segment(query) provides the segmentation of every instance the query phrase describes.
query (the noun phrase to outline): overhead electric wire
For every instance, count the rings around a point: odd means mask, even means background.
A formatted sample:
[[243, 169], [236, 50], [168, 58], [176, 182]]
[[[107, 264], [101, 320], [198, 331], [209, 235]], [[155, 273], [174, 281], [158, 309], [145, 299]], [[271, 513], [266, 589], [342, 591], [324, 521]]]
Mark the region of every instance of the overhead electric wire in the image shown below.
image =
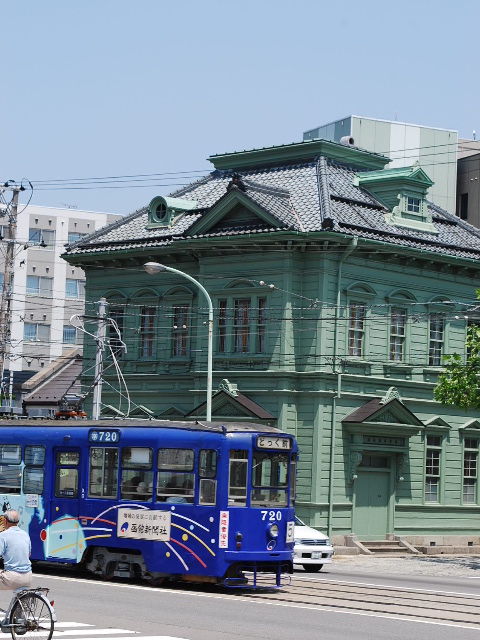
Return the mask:
[[[160, 183], [175, 177], [185, 180], [191, 178], [195, 179], [210, 174], [213, 170], [205, 169], [171, 172], [165, 172], [146, 174], [130, 174], [105, 176], [61, 178], [34, 180], [32, 182], [37, 190], [57, 190], [121, 188], [136, 188], [168, 186], [186, 186], [189, 182], [172, 182]], [[389, 149], [371, 152], [391, 157], [391, 161], [400, 160], [404, 161], [411, 160], [419, 160], [422, 168], [457, 163], [457, 159], [466, 162], [475, 162], [471, 157], [457, 158], [458, 151], [471, 151], [480, 153], [480, 150], [469, 148], [467, 140], [456, 144], [450, 142], [432, 145], [423, 145], [394, 149]], [[444, 154], [455, 154], [455, 160], [449, 160], [442, 162], [422, 162], [422, 156], [428, 158], [433, 157], [439, 153]], [[131, 182], [153, 182], [152, 184], [135, 185]], [[431, 149], [438, 153], [427, 153]], [[446, 147], [444, 151], [438, 151]], [[412, 155], [404, 155], [409, 152]]]

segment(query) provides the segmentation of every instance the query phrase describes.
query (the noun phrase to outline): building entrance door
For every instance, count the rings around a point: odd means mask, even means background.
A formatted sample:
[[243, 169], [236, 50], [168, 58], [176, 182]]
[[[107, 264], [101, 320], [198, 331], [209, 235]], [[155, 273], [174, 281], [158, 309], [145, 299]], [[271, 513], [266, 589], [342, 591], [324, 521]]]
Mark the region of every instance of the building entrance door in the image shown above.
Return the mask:
[[357, 469], [357, 478], [355, 482], [355, 495], [353, 521], [353, 532], [361, 539], [366, 540], [385, 539], [386, 534], [389, 530], [390, 477], [390, 459], [386, 457], [364, 455], [361, 464]]

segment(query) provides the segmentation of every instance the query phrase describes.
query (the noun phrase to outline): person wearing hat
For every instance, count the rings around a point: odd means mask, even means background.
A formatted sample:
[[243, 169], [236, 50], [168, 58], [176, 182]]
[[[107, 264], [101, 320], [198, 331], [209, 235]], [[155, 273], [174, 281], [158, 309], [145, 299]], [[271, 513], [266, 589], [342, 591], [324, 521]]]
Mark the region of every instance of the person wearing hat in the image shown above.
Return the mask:
[[31, 549], [31, 543], [29, 535], [18, 526], [20, 519], [20, 515], [18, 511], [13, 509], [9, 509], [4, 513], [5, 529], [0, 535], [0, 556], [3, 557], [4, 566], [4, 570], [0, 572], [0, 590], [14, 590], [20, 587], [30, 587], [32, 582], [32, 572], [30, 559]]

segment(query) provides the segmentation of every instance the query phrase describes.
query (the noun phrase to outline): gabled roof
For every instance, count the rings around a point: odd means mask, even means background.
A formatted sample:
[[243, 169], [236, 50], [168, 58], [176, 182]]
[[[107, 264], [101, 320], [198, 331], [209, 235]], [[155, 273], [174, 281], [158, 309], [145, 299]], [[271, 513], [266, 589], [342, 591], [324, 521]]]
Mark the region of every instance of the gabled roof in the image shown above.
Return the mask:
[[[189, 231], [189, 235], [242, 230], [248, 227], [250, 231], [254, 228], [264, 229], [266, 227], [276, 229], [297, 229], [301, 226], [300, 222], [293, 209], [288, 191], [282, 189], [267, 187], [253, 183], [248, 183], [248, 192], [233, 187], [222, 197], [218, 200], [208, 213], [194, 223]], [[243, 206], [243, 214], [237, 210]]]
[[[245, 395], [237, 391], [233, 395], [224, 389], [220, 389], [212, 398], [212, 419], [223, 419], [227, 417], [232, 418], [276, 422], [276, 418], [271, 414]], [[186, 414], [185, 418], [200, 418], [206, 414], [206, 402], [203, 402], [193, 410]]]
[[[389, 400], [375, 398], [342, 419], [342, 423], [347, 432], [351, 434], [361, 434], [367, 438], [366, 444], [391, 445], [391, 438], [400, 438], [405, 444], [405, 439], [424, 429], [423, 423], [396, 397]], [[373, 436], [373, 440], [369, 444], [368, 436]]]
[[421, 184], [427, 187], [433, 186], [433, 182], [419, 165], [414, 166], [385, 169], [378, 171], [363, 172], [358, 174], [358, 179], [363, 185], [390, 182], [410, 182], [414, 184]]
[[82, 357], [80, 349], [73, 349], [55, 360], [46, 367], [38, 372], [22, 385], [22, 390], [27, 393], [22, 397], [24, 405], [46, 405], [57, 406], [66, 392], [70, 394], [80, 396], [81, 392], [81, 386], [79, 378], [82, 372]]
[[382, 399], [376, 398], [357, 409], [343, 419], [341, 423], [353, 423], [357, 424], [368, 423], [385, 423], [423, 427], [423, 423], [399, 400], [394, 398], [385, 403]]
[[[319, 144], [324, 141], [285, 146], [281, 153], [270, 149], [218, 156], [215, 163], [219, 167], [204, 178], [174, 192], [171, 196], [197, 202], [197, 208], [183, 213], [169, 228], [148, 228], [148, 207], [143, 208], [68, 247], [65, 256], [75, 264], [76, 257], [127, 252], [177, 244], [185, 240], [259, 235], [292, 232], [299, 234], [322, 234], [334, 232], [388, 244], [443, 256], [476, 260], [480, 257], [480, 231], [429, 202], [428, 207], [435, 233], [392, 225], [387, 219], [387, 209], [376, 197], [355, 183], [357, 174], [372, 168], [376, 174], [378, 166], [370, 167], [364, 163], [372, 155], [351, 148], [342, 156], [334, 143]], [[241, 178], [246, 190], [233, 195], [226, 190], [232, 180], [233, 167], [242, 167]], [[322, 151], [329, 154], [311, 157], [312, 151]], [[424, 170], [415, 169], [416, 178], [421, 179]], [[299, 160], [288, 164], [288, 156]], [[242, 207], [249, 211], [247, 217]], [[232, 170], [226, 168], [230, 163]]]

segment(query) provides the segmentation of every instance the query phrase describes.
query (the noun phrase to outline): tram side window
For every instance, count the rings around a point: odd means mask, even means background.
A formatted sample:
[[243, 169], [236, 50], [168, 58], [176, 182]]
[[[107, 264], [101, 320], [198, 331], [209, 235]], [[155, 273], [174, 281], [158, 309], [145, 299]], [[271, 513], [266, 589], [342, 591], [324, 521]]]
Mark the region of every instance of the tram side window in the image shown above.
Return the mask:
[[121, 498], [130, 500], [141, 501], [151, 501], [153, 492], [153, 451], [151, 448], [139, 447], [123, 447], [121, 457]]
[[159, 449], [157, 463], [158, 470], [157, 485], [157, 499], [160, 502], [177, 503], [194, 503], [194, 497], [195, 481], [194, 466], [195, 458], [194, 451], [189, 449], [169, 448]]
[[42, 445], [26, 445], [24, 455], [25, 461], [25, 465], [23, 473], [23, 492], [26, 494], [35, 494], [39, 495], [43, 493], [44, 485], [44, 476], [45, 472], [44, 468], [45, 460], [45, 447]]
[[284, 453], [278, 453], [259, 451], [255, 451], [253, 455], [251, 505], [255, 507], [274, 506], [287, 506], [289, 473], [289, 455]]
[[80, 456], [79, 452], [69, 451], [62, 451], [56, 453], [56, 464], [57, 466], [55, 474], [55, 497], [66, 498], [76, 498], [78, 495], [78, 467], [80, 460]]
[[90, 447], [89, 478], [89, 496], [100, 498], [117, 498], [118, 476], [118, 469], [119, 451], [117, 448], [105, 447]]
[[248, 462], [248, 451], [238, 450], [230, 450], [229, 471], [228, 502], [234, 506], [246, 506], [247, 494]]
[[199, 504], [204, 505], [216, 505], [216, 496], [217, 480], [215, 479], [217, 471], [217, 454], [216, 450], [204, 449], [199, 452], [198, 470], [199, 472]]
[[21, 478], [22, 474], [21, 465], [21, 445], [0, 444], [0, 493], [10, 494], [8, 493], [20, 494], [21, 488]]

